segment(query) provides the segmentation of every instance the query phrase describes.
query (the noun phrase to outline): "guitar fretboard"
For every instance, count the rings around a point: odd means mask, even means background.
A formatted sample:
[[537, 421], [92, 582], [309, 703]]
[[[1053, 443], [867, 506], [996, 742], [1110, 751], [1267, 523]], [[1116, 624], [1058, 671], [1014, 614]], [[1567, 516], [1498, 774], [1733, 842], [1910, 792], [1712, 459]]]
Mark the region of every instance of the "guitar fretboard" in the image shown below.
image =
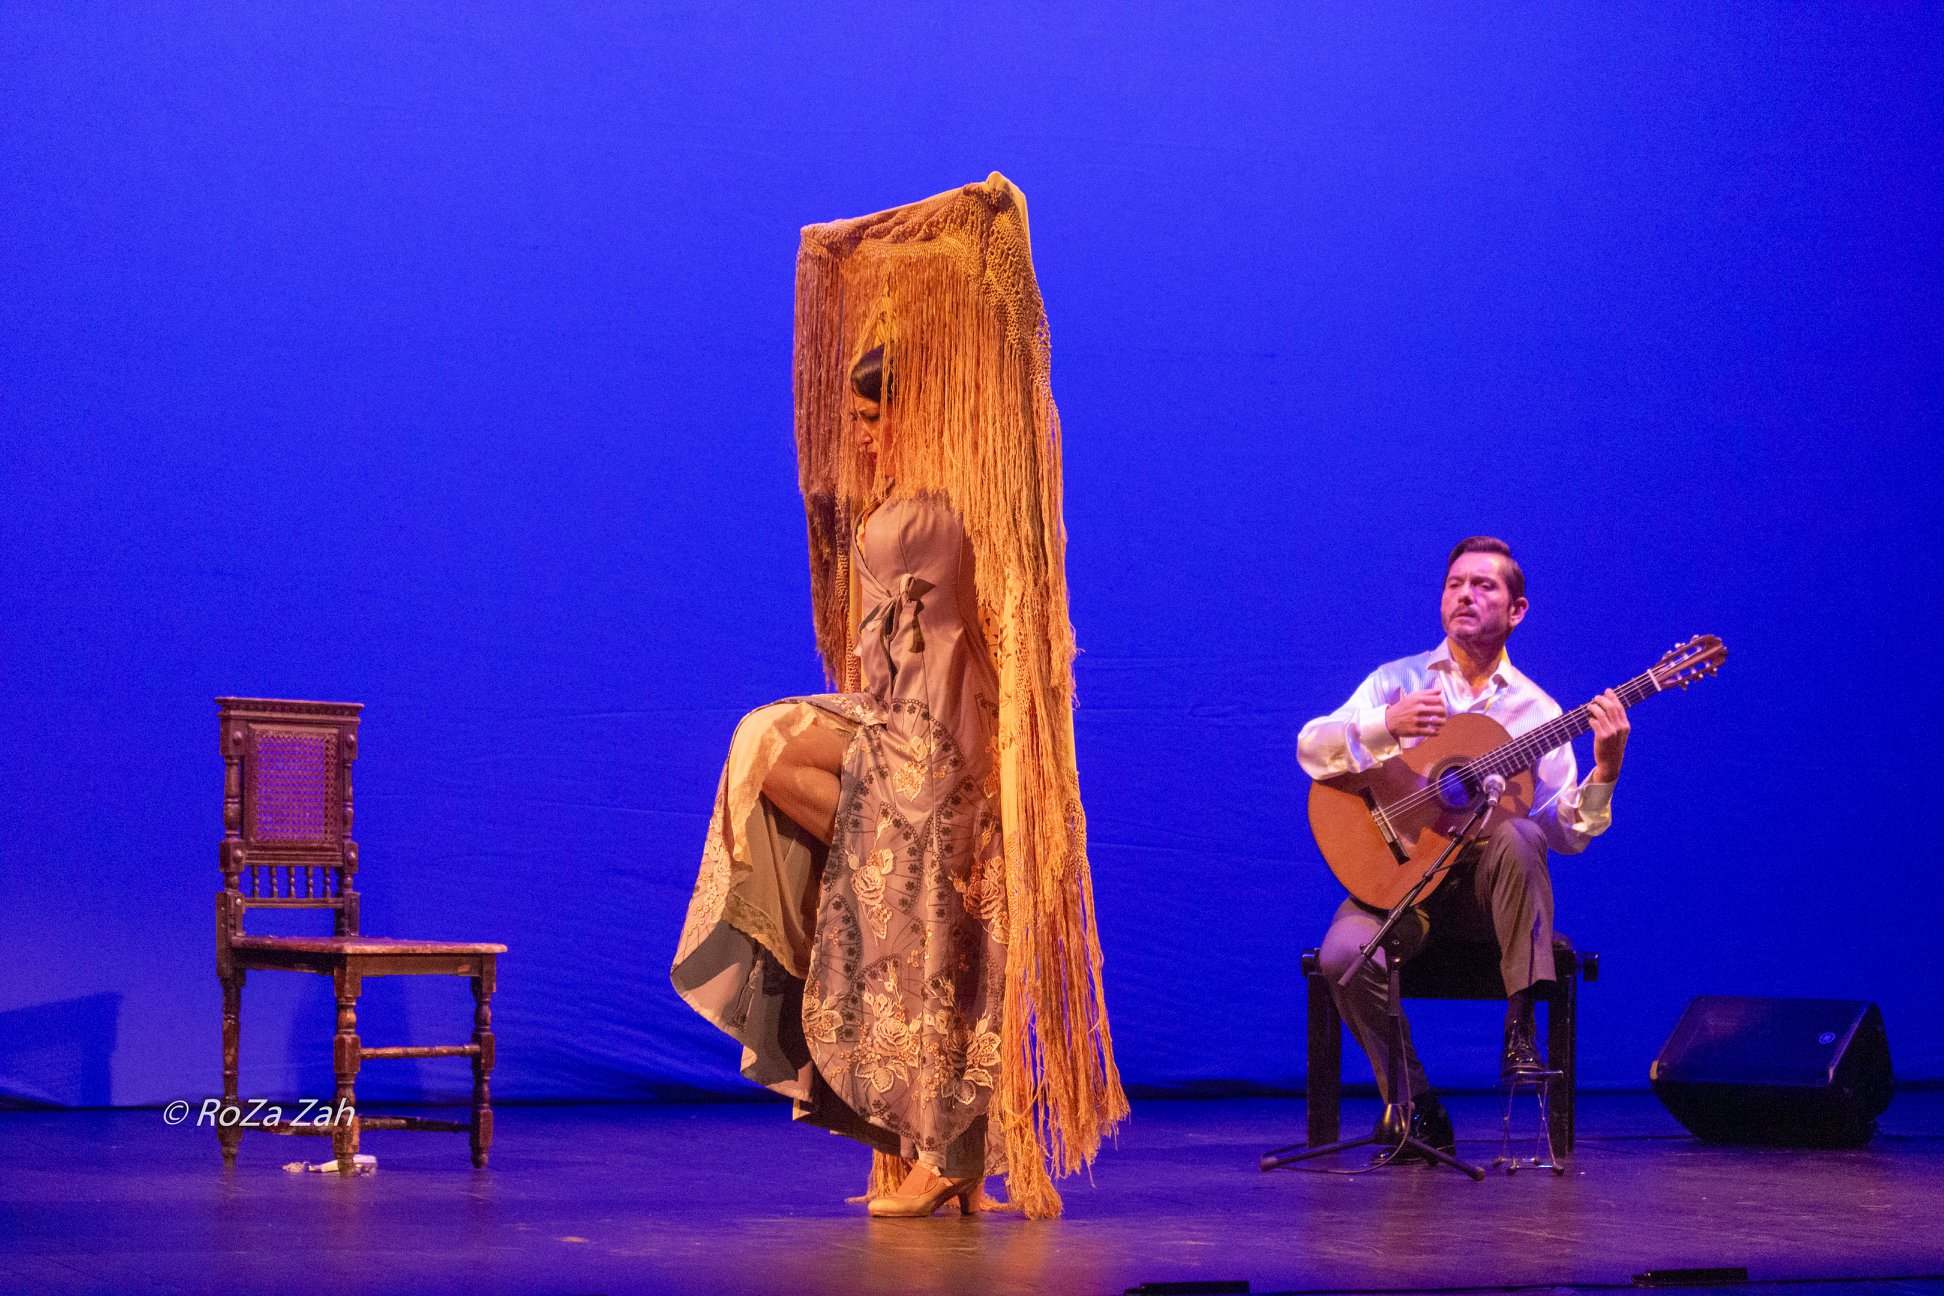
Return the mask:
[[[1508, 778], [1533, 766], [1548, 752], [1571, 741], [1592, 728], [1588, 706], [1582, 705], [1465, 764], [1465, 772], [1480, 777], [1495, 774]], [[1630, 707], [1661, 690], [1650, 670], [1625, 682], [1614, 690], [1624, 706]]]

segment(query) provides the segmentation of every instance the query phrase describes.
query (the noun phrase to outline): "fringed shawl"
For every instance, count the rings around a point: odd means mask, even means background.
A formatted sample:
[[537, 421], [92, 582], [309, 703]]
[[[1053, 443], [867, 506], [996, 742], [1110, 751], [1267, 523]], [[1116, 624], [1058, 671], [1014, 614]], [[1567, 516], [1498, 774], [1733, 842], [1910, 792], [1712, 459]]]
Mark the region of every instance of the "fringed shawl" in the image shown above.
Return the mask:
[[896, 480], [893, 493], [942, 495], [956, 508], [971, 539], [984, 632], [1000, 677], [1000, 713], [995, 742], [1007, 875], [1007, 993], [992, 1128], [1003, 1135], [1012, 1197], [1030, 1217], [1056, 1216], [1062, 1203], [1052, 1181], [1090, 1164], [1106, 1134], [1127, 1114], [1108, 1027], [1073, 738], [1073, 640], [1065, 579], [1059, 418], [1050, 392], [1048, 329], [1031, 262], [1025, 198], [996, 171], [986, 181], [872, 215], [804, 228], [798, 261], [794, 375], [800, 482], [808, 519], [817, 640], [831, 680], [848, 688], [852, 621], [848, 575], [849, 527], [872, 499], [874, 470], [848, 433], [849, 369], [870, 347], [883, 346], [885, 390], [877, 476]]

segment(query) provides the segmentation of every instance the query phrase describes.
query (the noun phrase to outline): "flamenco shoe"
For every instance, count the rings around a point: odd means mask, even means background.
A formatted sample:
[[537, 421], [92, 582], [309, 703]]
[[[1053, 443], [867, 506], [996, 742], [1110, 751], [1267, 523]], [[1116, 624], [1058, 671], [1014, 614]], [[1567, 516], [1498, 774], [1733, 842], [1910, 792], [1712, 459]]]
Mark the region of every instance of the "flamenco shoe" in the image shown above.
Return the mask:
[[953, 1180], [929, 1171], [932, 1181], [925, 1187], [913, 1193], [900, 1192], [873, 1198], [867, 1204], [868, 1215], [878, 1218], [924, 1218], [935, 1214], [946, 1201], [956, 1199], [963, 1215], [973, 1214], [976, 1195], [981, 1195], [983, 1179]]
[[[994, 1197], [982, 1186], [973, 1191], [970, 1207], [970, 1213], [995, 1213], [1018, 1212], [1023, 1208], [1015, 1202]], [[874, 1199], [868, 1193], [845, 1197], [845, 1205], [860, 1205], [867, 1204]]]

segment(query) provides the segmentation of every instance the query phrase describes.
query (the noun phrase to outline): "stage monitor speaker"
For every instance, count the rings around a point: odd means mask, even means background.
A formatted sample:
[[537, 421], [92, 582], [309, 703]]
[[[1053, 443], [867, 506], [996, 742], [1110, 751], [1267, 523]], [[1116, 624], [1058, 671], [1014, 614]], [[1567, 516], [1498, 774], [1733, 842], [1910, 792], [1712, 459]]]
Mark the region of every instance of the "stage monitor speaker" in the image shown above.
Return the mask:
[[1852, 1147], [1868, 1142], [1894, 1091], [1891, 1058], [1881, 1015], [1875, 1004], [1862, 1001], [1718, 996], [1693, 998], [1650, 1070], [1652, 1089], [1678, 1121], [1699, 1138], [1715, 1142], [1808, 1147]]

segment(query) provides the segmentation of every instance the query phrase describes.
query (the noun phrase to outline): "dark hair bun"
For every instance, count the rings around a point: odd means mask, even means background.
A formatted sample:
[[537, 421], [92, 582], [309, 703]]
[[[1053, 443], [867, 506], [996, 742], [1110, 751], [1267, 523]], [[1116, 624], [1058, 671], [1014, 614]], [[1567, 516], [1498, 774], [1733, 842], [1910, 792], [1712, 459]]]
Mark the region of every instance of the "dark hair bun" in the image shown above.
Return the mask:
[[884, 347], [878, 346], [871, 349], [858, 359], [850, 372], [850, 385], [857, 395], [871, 401], [880, 402], [884, 399]]

